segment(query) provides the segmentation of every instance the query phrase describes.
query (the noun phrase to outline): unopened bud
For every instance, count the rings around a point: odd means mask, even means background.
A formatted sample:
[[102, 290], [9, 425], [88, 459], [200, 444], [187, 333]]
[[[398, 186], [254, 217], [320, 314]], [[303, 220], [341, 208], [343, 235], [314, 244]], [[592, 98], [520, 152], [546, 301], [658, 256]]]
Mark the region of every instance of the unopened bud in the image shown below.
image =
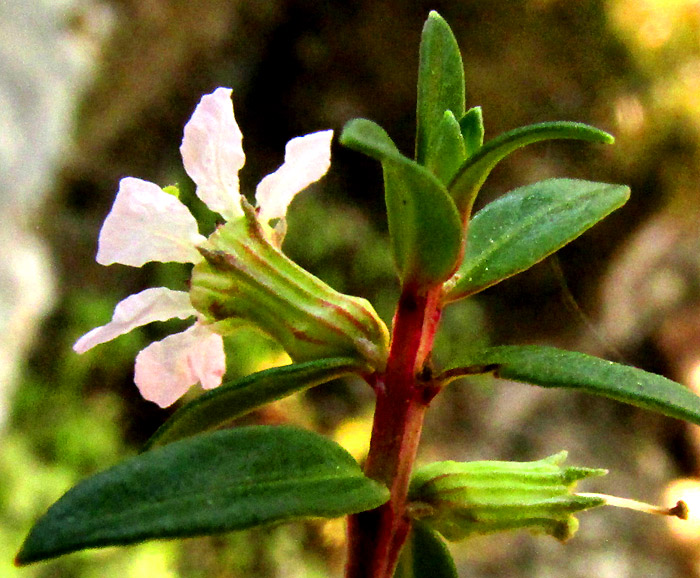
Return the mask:
[[427, 465], [416, 472], [411, 483], [409, 512], [453, 542], [475, 534], [485, 534], [508, 530], [525, 529], [550, 535], [561, 541], [571, 538], [579, 525], [573, 513], [605, 504], [605, 499], [594, 495], [588, 496], [572, 493], [576, 483], [585, 478], [605, 475], [607, 470], [576, 467], [561, 467], [568, 453], [564, 451], [545, 459], [532, 462], [479, 461], [475, 462], [440, 462]]
[[389, 334], [385, 325], [368, 302], [360, 298], [341, 294], [290, 260], [272, 243], [273, 233], [258, 222], [251, 207], [244, 202], [245, 217], [227, 222], [198, 247], [205, 259], [193, 268], [190, 295], [193, 306], [218, 330], [244, 322], [254, 325], [278, 341], [294, 361], [300, 362], [319, 358], [349, 356], [358, 358], [375, 370], [382, 370], [386, 362]]

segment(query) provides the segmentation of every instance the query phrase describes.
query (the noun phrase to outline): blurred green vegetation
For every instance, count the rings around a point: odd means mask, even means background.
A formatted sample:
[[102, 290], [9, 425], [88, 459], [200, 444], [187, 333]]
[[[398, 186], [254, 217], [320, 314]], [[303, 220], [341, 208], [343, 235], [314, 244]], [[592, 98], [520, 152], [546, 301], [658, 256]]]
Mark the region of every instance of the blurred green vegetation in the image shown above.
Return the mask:
[[[634, 193], [630, 205], [560, 253], [561, 267], [574, 297], [594, 315], [600, 282], [620, 245], [653, 215], [668, 214], [697, 237], [700, 148], [700, 9], [691, 0], [540, 0], [433, 2], [276, 0], [272, 2], [210, 0], [205, 2], [109, 0], [115, 26], [100, 48], [96, 75], [76, 121], [75, 146], [66, 158], [40, 225], [53, 248], [60, 282], [59, 305], [44, 323], [15, 396], [0, 455], [0, 575], [32, 578], [314, 576], [341, 575], [343, 530], [338, 524], [300, 524], [231, 535], [81, 553], [24, 569], [12, 569], [11, 560], [33, 520], [76, 481], [133, 453], [169, 414], [140, 399], [132, 381], [134, 357], [145, 345], [185, 326], [181, 321], [144, 327], [79, 357], [70, 348], [79, 335], [109, 320], [116, 302], [146, 286], [184, 287], [187, 267], [155, 264], [140, 269], [101, 267], [94, 262], [97, 234], [122, 176], [135, 176], [163, 184], [180, 183], [184, 199], [210, 231], [216, 218], [199, 205], [177, 155], [182, 129], [200, 95], [218, 85], [231, 86], [248, 160], [242, 174], [242, 189], [251, 194], [258, 180], [280, 164], [287, 139], [330, 126], [338, 131], [351, 117], [364, 116], [381, 123], [405, 152], [412, 150], [418, 41], [428, 9], [438, 9], [454, 29], [464, 54], [469, 105], [482, 105], [488, 138], [513, 127], [544, 120], [573, 120], [591, 123], [618, 136], [612, 149], [564, 142], [528, 148], [497, 169], [486, 185], [481, 202], [511, 188], [554, 175], [630, 184]], [[576, 396], [551, 398], [525, 389], [506, 390], [487, 379], [447, 390], [426, 425], [424, 459], [534, 459], [568, 448], [583, 466], [620, 468], [613, 493], [643, 498], [678, 473], [695, 473], [699, 461], [682, 426]], [[379, 166], [354, 153], [334, 147], [331, 172], [292, 204], [285, 250], [291, 257], [339, 290], [368, 298], [389, 324], [397, 292], [386, 235]], [[582, 516], [581, 538], [565, 549], [523, 536], [476, 542], [458, 550], [465, 575], [476, 576], [689, 576], [689, 557], [681, 555], [659, 524], [647, 529], [611, 514], [612, 522]], [[559, 277], [545, 264], [446, 311], [435, 354], [438, 365], [453, 361], [478, 344], [544, 341], [574, 348], [589, 329], [565, 305]], [[361, 382], [345, 381], [318, 388], [245, 419], [270, 423], [290, 421], [345, 439], [366, 435], [373, 395]], [[228, 342], [229, 375], [248, 373], [279, 353], [271, 343], [247, 334]], [[623, 353], [649, 370], [674, 367], [654, 341], [654, 327], [641, 327], [640, 348]], [[699, 271], [686, 272], [693, 282], [700, 279]], [[686, 303], [695, 304], [700, 297], [691, 292]]]

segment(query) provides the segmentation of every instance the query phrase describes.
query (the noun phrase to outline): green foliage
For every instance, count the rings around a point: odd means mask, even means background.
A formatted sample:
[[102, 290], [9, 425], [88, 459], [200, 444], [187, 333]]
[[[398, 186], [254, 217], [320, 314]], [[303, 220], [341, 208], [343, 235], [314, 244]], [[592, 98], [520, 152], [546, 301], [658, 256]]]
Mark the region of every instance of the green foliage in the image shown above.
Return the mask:
[[430, 287], [446, 280], [455, 270], [461, 250], [461, 222], [455, 206], [441, 182], [428, 170], [400, 153], [391, 139], [383, 129], [371, 121], [364, 119], [355, 119], [346, 125], [340, 138], [341, 144], [362, 152], [380, 161], [383, 167], [388, 221], [395, 263], [404, 286]]
[[[152, 543], [126, 549], [116, 549], [97, 556], [82, 554], [62, 558], [43, 565], [18, 571], [12, 565], [12, 561], [29, 529], [56, 498], [86, 475], [108, 466], [125, 453], [123, 408], [124, 402], [115, 392], [103, 390], [93, 391], [86, 395], [86, 382], [91, 376], [91, 364], [70, 355], [61, 355], [55, 381], [51, 381], [44, 365], [41, 376], [25, 377], [15, 399], [14, 427], [3, 435], [0, 458], [0, 576], [22, 576], [26, 578], [42, 578], [48, 576], [59, 578], [99, 578], [115, 576], [134, 578], [145, 575], [164, 576], [173, 574], [172, 570], [177, 564], [178, 548], [176, 544]], [[115, 356], [106, 356], [105, 362], [110, 368], [118, 366]], [[122, 343], [115, 349], [126, 348], [132, 365], [134, 353], [129, 346]], [[67, 349], [67, 343], [55, 348]], [[72, 338], [72, 327], [66, 333]], [[84, 313], [84, 309], [76, 309], [76, 313]]]
[[466, 159], [467, 155], [460, 125], [451, 110], [446, 110], [436, 130], [424, 164], [444, 185], [448, 185], [458, 169]]
[[468, 110], [459, 122], [461, 132], [463, 138], [466, 156], [470, 157], [477, 153], [483, 144], [484, 136], [484, 128], [483, 117], [481, 107], [477, 106]]
[[457, 578], [458, 576], [454, 561], [445, 543], [438, 533], [419, 521], [414, 521], [410, 535], [402, 552], [397, 569], [395, 573], [395, 578]]
[[18, 564], [26, 564], [86, 548], [133, 543], [154, 538], [194, 536], [242, 529], [286, 520], [310, 517], [333, 517], [377, 507], [388, 499], [388, 489], [365, 477], [353, 458], [338, 445], [317, 434], [289, 427], [254, 426], [206, 434], [180, 441], [127, 460], [78, 484], [50, 508], [32, 529], [16, 559]]
[[446, 301], [456, 300], [478, 292], [504, 279], [529, 268], [577, 237], [611, 212], [624, 204], [629, 199], [629, 187], [569, 179], [551, 179], [516, 189], [486, 206], [470, 221], [466, 253], [458, 271], [446, 286]]
[[581, 123], [571, 122], [546, 122], [518, 128], [502, 134], [483, 145], [478, 152], [469, 158], [459, 170], [448, 187], [461, 213], [466, 214], [470, 213], [475, 199], [482, 185], [492, 170], [500, 161], [513, 152], [526, 145], [547, 140], [558, 139], [571, 139], [610, 144], [614, 142], [613, 137], [605, 132]]
[[214, 429], [261, 406], [292, 394], [363, 369], [353, 358], [331, 358], [308, 362], [288, 365], [263, 371], [226, 383], [204, 394], [178, 410], [154, 435], [148, 442], [145, 449], [166, 444], [199, 433]]
[[503, 346], [486, 349], [472, 357], [474, 365], [482, 365], [489, 368], [499, 377], [549, 388], [563, 388], [577, 390], [606, 397], [700, 425], [700, 398], [684, 386], [661, 376], [632, 367], [616, 363], [581, 353], [535, 345], [529, 346]]
[[425, 24], [421, 39], [418, 79], [417, 108], [416, 159], [418, 163], [428, 166], [430, 158], [435, 159], [435, 155], [431, 151], [438, 139], [442, 139], [444, 130], [442, 123], [446, 111], [451, 111], [453, 118], [461, 119], [465, 111], [465, 91], [464, 70], [459, 47], [450, 27], [437, 12], [431, 11]]

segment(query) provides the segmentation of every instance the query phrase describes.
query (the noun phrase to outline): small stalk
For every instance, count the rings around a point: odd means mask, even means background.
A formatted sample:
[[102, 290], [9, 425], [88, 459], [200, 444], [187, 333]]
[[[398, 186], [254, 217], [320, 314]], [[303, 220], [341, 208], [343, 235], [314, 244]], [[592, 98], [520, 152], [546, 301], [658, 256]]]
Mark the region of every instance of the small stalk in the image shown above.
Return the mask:
[[392, 578], [400, 552], [410, 530], [410, 520], [406, 513], [408, 488], [420, 438], [424, 415], [436, 389], [426, 384], [421, 377], [430, 355], [441, 312], [440, 286], [422, 294], [405, 287], [394, 317], [392, 340], [386, 370], [376, 381], [375, 390], [377, 398], [369, 452], [365, 467], [366, 475], [387, 485], [391, 492], [391, 500], [379, 508], [351, 516], [348, 525], [349, 555], [345, 578]]

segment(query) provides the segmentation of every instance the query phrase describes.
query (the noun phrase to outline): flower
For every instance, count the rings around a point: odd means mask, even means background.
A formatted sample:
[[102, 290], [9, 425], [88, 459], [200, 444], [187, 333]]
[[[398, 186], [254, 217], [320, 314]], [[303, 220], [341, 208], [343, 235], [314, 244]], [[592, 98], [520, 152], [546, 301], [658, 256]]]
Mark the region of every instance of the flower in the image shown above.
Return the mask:
[[[171, 405], [198, 381], [206, 390], [220, 385], [225, 371], [225, 358], [222, 336], [215, 332], [217, 326], [202, 316], [193, 306], [188, 292], [159, 287], [151, 288], [130, 296], [119, 303], [110, 322], [87, 333], [74, 344], [74, 351], [81, 353], [148, 323], [173, 318], [196, 318], [194, 325], [185, 331], [167, 337], [146, 347], [136, 356], [134, 380], [144, 398], [164, 407]], [[121, 181], [115, 202], [101, 229], [96, 260], [103, 265], [118, 263], [138, 268], [149, 261], [199, 263], [204, 259], [198, 248], [207, 240], [198, 230], [197, 222], [178, 198], [152, 183], [128, 176]], [[245, 162], [241, 133], [234, 116], [230, 88], [218, 88], [213, 93], [203, 96], [186, 126], [180, 149], [185, 170], [195, 183], [197, 196], [211, 209], [228, 221], [244, 218], [238, 175]], [[295, 138], [287, 142], [284, 162], [276, 171], [262, 179], [256, 190], [257, 218], [273, 244], [280, 245], [283, 226], [271, 229], [269, 221], [280, 218], [282, 225], [289, 204], [296, 194], [323, 176], [330, 166], [330, 147], [333, 131], [326, 130]]]
[[563, 466], [568, 454], [563, 451], [542, 460], [527, 462], [484, 461], [464, 462], [445, 461], [432, 463], [416, 469], [410, 484], [408, 512], [412, 518], [421, 521], [453, 542], [474, 535], [521, 529], [549, 535], [563, 542], [572, 537], [578, 529], [577, 513], [593, 508], [607, 505], [687, 520], [688, 516], [688, 505], [680, 499], [673, 507], [660, 507], [629, 499], [597, 493], [584, 493], [575, 491], [578, 482], [591, 477], [606, 475], [608, 470], [595, 468]]
[[474, 462], [436, 462], [419, 468], [413, 475], [410, 491], [411, 504], [409, 508], [412, 516], [419, 519], [452, 542], [477, 534], [486, 534], [508, 530], [524, 529], [550, 535], [561, 541], [569, 539], [577, 530], [578, 522], [574, 515], [578, 512], [605, 504], [607, 498], [597, 494], [578, 494], [574, 492], [577, 482], [590, 477], [605, 475], [607, 470], [562, 465], [568, 454], [563, 451], [544, 459], [531, 462], [480, 461]]

